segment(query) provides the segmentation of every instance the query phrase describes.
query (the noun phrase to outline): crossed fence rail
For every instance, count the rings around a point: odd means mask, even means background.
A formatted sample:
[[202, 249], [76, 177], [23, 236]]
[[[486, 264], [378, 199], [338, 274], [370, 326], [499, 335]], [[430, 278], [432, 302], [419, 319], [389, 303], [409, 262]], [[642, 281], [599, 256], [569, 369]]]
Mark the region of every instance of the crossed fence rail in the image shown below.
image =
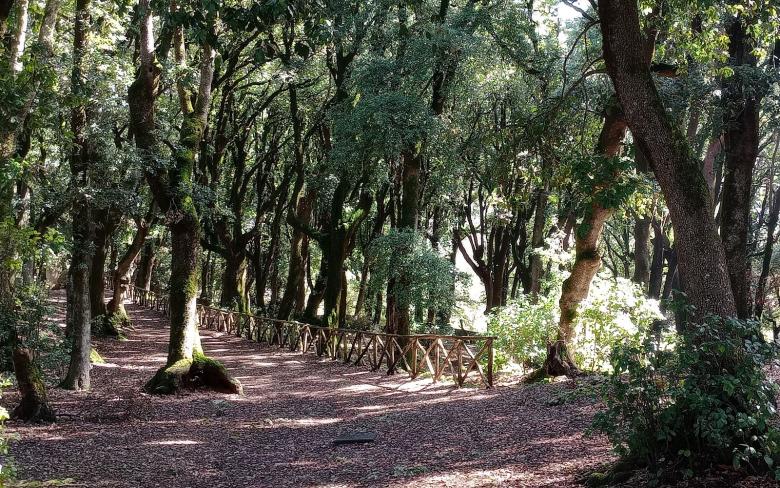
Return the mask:
[[[322, 327], [298, 322], [274, 319], [202, 305], [198, 305], [198, 315], [199, 327], [231, 334], [250, 340], [304, 353], [310, 352], [349, 364], [369, 366], [372, 372], [385, 367], [389, 375], [404, 370], [413, 379], [428, 373], [435, 383], [444, 377], [451, 377], [457, 386], [462, 386], [470, 377], [486, 387], [493, 387], [494, 361], [493, 336], [462, 336], [427, 334], [402, 335], [343, 328]], [[126, 296], [139, 305], [158, 311], [168, 316], [170, 311], [168, 297], [127, 284]]]

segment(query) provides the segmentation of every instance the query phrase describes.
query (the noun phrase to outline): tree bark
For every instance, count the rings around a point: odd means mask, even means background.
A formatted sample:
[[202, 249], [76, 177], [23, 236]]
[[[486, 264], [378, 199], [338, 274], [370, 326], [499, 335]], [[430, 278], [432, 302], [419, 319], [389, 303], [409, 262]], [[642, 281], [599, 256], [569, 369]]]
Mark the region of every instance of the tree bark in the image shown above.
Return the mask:
[[[760, 319], [764, 311], [766, 298], [766, 288], [770, 272], [774, 246], [777, 238], [776, 232], [780, 215], [780, 184], [772, 194], [771, 181], [768, 185], [767, 192], [771, 198], [771, 204], [768, 217], [766, 235], [766, 239], [762, 253], [762, 262], [761, 271], [757, 282], [755, 300], [755, 307], [754, 312], [756, 317]], [[780, 133], [775, 133], [775, 145], [772, 157], [771, 167], [773, 168], [780, 148]]]
[[[129, 319], [124, 307], [124, 296], [130, 281], [130, 269], [145, 245], [147, 237], [155, 222], [156, 203], [151, 202], [149, 210], [144, 218], [136, 220], [136, 230], [131, 243], [119, 261], [116, 268], [113, 273], [112, 280], [113, 295], [107, 306], [107, 313], [112, 316], [117, 317], [124, 323], [129, 323]], [[144, 270], [145, 275], [148, 270]]]
[[[76, 195], [73, 207], [73, 247], [68, 275], [66, 326], [69, 330], [73, 341], [68, 372], [62, 384], [63, 388], [74, 390], [86, 390], [90, 389], [91, 315], [89, 289], [91, 261], [90, 250], [93, 240], [92, 213], [87, 191], [89, 180], [90, 162], [92, 158], [92, 148], [86, 134], [89, 118], [87, 107], [83, 103], [71, 108], [71, 129], [73, 136], [73, 147], [70, 157], [71, 181]], [[73, 52], [73, 65], [71, 86], [72, 94], [76, 100], [82, 100], [88, 97], [83, 65], [88, 43], [90, 24], [90, 0], [77, 0], [76, 4]]]
[[150, 290], [151, 281], [156, 259], [156, 251], [159, 244], [159, 238], [149, 240], [145, 243], [141, 252], [141, 257], [136, 272], [134, 286], [146, 290]]
[[544, 245], [544, 228], [546, 220], [546, 213], [549, 196], [549, 193], [546, 188], [540, 188], [537, 192], [534, 212], [533, 231], [532, 229], [531, 244], [532, 248], [530, 258], [530, 287], [529, 291], [534, 300], [537, 298], [541, 290], [541, 283], [544, 272], [542, 257], [539, 253], [542, 249]]
[[49, 405], [42, 373], [35, 360], [31, 350], [18, 344], [18, 340], [12, 340], [15, 345], [13, 352], [13, 361], [15, 376], [17, 380], [19, 392], [21, 397], [20, 402], [14, 409], [12, 413], [12, 418], [28, 422], [54, 422], [56, 418], [54, 411]]
[[247, 283], [247, 263], [246, 256], [239, 252], [239, 256], [230, 256], [225, 259], [225, 268], [222, 277], [222, 291], [220, 297], [220, 306], [237, 310], [243, 313], [248, 312], [249, 306]]
[[[572, 355], [571, 344], [575, 331], [574, 327], [580, 303], [587, 298], [590, 286], [601, 265], [601, 256], [598, 249], [600, 239], [605, 223], [616, 209], [604, 206], [595, 199], [591, 204], [582, 222], [575, 232], [575, 260], [571, 273], [562, 286], [562, 293], [559, 301], [560, 311], [560, 318], [555, 341], [548, 346], [548, 353], [542, 370], [544, 374], [552, 376], [573, 375], [578, 371]], [[605, 118], [596, 148], [596, 154], [609, 158], [618, 156], [621, 148], [621, 144], [626, 132], [626, 121], [620, 108], [612, 100], [606, 110]], [[610, 185], [610, 181], [601, 181], [597, 185]]]
[[671, 124], [659, 96], [643, 53], [635, 47], [647, 43], [640, 30], [638, 5], [635, 1], [599, 0], [598, 4], [602, 30], [604, 57], [609, 75], [613, 83], [633, 136], [641, 151], [647, 156], [667, 203], [675, 233], [675, 246], [678, 252], [680, 273], [689, 304], [695, 307], [694, 320], [699, 320], [709, 313], [726, 317], [736, 315], [736, 305], [732, 291], [725, 254], [714, 221], [709, 190], [698, 163], [691, 153], [683, 134]]
[[747, 20], [740, 16], [732, 20], [728, 26], [730, 65], [735, 68], [735, 74], [725, 80], [723, 84], [723, 101], [726, 117], [724, 138], [726, 171], [722, 189], [721, 222], [721, 233], [731, 285], [738, 317], [745, 319], [751, 316], [752, 303], [751, 288], [751, 261], [748, 255], [748, 240], [750, 232], [750, 209], [752, 202], [752, 185], [753, 171], [759, 150], [759, 114], [763, 89], [751, 85], [751, 81], [741, 74], [743, 69], [756, 66], [756, 59], [752, 52], [754, 47], [751, 37], [747, 30]]

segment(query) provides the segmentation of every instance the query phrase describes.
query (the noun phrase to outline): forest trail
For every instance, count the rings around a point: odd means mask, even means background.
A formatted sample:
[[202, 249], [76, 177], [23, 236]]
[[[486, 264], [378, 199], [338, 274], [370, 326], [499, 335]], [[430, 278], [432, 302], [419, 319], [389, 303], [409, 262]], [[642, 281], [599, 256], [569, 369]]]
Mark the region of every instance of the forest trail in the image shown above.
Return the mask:
[[[427, 380], [409, 381], [405, 374], [389, 377], [382, 373], [259, 344], [210, 330], [200, 330], [205, 351], [222, 362], [244, 385], [245, 396], [198, 393], [160, 398], [142, 393], [141, 386], [165, 360], [168, 331], [162, 314], [128, 303], [127, 310], [135, 324], [126, 341], [97, 341], [96, 346], [108, 364], [94, 366], [90, 394], [50, 389], [51, 402], [61, 416], [58, 423], [44, 427], [9, 423], [9, 431], [20, 436], [11, 448], [23, 480], [73, 479], [74, 486], [138, 488], [232, 487], [505, 486], [540, 487], [575, 486], [579, 475], [613, 458], [604, 438], [583, 436], [595, 410], [592, 400], [576, 399], [561, 405], [548, 405], [549, 400], [566, 393], [567, 382], [527, 387], [501, 386], [491, 389], [455, 389], [448, 383], [433, 385]], [[370, 444], [334, 446], [331, 441], [341, 434], [364, 431], [376, 433], [376, 441]], [[64, 317], [64, 294], [54, 294], [58, 321]], [[10, 405], [17, 399], [10, 393], [2, 401]]]

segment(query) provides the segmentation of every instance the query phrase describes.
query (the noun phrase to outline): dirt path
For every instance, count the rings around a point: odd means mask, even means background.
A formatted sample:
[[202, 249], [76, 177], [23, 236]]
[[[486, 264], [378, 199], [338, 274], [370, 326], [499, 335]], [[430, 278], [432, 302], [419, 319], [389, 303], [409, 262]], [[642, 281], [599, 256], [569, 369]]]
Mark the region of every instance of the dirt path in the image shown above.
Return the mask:
[[[108, 364], [93, 368], [93, 391], [81, 394], [52, 389], [51, 398], [61, 418], [56, 425], [34, 427], [11, 423], [9, 430], [20, 437], [11, 448], [23, 480], [73, 479], [79, 487], [244, 487], [493, 486], [554, 487], [574, 486], [579, 473], [612, 459], [605, 439], [583, 437], [595, 409], [588, 400], [575, 400], [559, 406], [547, 406], [548, 400], [568, 388], [566, 384], [457, 390], [446, 384], [434, 386], [427, 380], [411, 382], [400, 375], [392, 377], [309, 355], [294, 354], [210, 331], [200, 331], [206, 353], [224, 362], [244, 385], [245, 396], [224, 396], [199, 393], [173, 397], [155, 397], [141, 393], [141, 386], [165, 360], [167, 330], [161, 314], [127, 305], [135, 326], [127, 341], [101, 341], [96, 345]], [[332, 446], [332, 440], [340, 433], [369, 430], [377, 435], [376, 442], [355, 446]], [[10, 394], [3, 402], [11, 404], [15, 399]], [[57, 305], [62, 314], [62, 295]]]

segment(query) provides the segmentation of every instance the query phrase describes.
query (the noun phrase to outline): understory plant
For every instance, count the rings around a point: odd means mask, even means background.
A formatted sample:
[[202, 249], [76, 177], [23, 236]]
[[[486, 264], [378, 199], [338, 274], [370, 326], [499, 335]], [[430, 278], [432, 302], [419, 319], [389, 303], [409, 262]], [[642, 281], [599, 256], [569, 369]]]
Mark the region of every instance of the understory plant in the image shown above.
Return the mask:
[[616, 345], [611, 356], [612, 372], [603, 392], [606, 409], [597, 415], [593, 427], [608, 436], [616, 452], [632, 466], [647, 466], [652, 473], [690, 476], [713, 465], [727, 463], [750, 472], [770, 472], [779, 480], [780, 433], [770, 422], [776, 411], [775, 400], [776, 386], [765, 377], [764, 368], [776, 355], [776, 346], [764, 340], [756, 322], [712, 317], [698, 325], [690, 324], [672, 343], [665, 346], [658, 341], [660, 330], [647, 330], [640, 341]]
[[[4, 431], [4, 424], [9, 418], [9, 414], [7, 410], [0, 406], [0, 486], [4, 486], [10, 482], [15, 477], [15, 469], [9, 451], [9, 440]], [[0, 375], [0, 399], [2, 396], [2, 391], [11, 385], [10, 379]]]
[[[576, 332], [573, 344], [574, 356], [580, 368], [593, 371], [609, 371], [611, 367], [609, 357], [613, 346], [628, 341], [637, 341], [639, 331], [648, 329], [655, 321], [663, 319], [657, 300], [647, 299], [640, 287], [626, 279], [599, 275], [593, 281], [588, 298], [579, 306], [575, 328]], [[527, 369], [541, 367], [547, 352], [546, 343], [555, 336], [559, 321], [559, 303], [561, 286], [564, 276], [552, 275], [542, 288], [548, 291], [539, 295], [535, 300], [529, 295], [520, 294], [516, 299], [510, 300], [506, 306], [496, 308], [488, 319], [488, 334], [497, 336], [495, 358], [498, 369], [514, 364], [520, 365]]]

